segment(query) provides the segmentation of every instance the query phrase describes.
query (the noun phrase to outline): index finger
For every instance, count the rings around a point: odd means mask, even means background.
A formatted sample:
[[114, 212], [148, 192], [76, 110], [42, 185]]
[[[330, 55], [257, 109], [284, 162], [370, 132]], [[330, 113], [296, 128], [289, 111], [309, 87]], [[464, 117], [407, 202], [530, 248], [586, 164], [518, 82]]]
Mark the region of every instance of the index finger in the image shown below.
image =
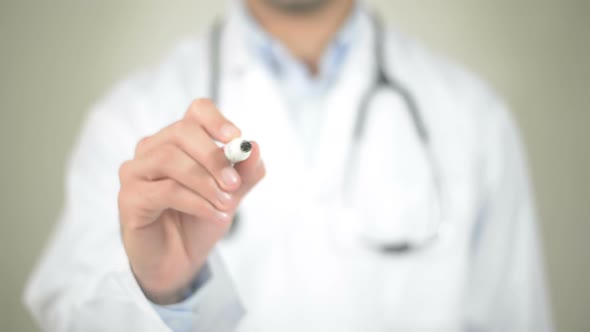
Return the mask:
[[232, 122], [225, 118], [222, 114], [210, 100], [202, 98], [204, 99], [197, 99], [192, 102], [184, 117], [186, 119], [197, 123], [214, 139], [223, 143], [227, 143], [233, 139], [241, 136], [241, 132]]

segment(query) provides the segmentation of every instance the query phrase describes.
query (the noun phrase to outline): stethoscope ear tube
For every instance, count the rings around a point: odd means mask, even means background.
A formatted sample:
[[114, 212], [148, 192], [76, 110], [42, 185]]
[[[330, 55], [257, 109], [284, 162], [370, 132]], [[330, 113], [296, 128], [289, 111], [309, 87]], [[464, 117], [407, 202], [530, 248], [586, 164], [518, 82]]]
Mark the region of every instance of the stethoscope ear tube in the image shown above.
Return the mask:
[[379, 16], [373, 13], [372, 16], [372, 21], [374, 28], [374, 49], [376, 73], [375, 83], [368, 89], [360, 104], [358, 121], [355, 128], [355, 138], [359, 139], [363, 131], [367, 117], [366, 114], [369, 108], [369, 103], [379, 89], [382, 87], [388, 88], [398, 93], [403, 100], [412, 119], [415, 130], [424, 144], [429, 144], [429, 135], [420, 111], [415, 99], [406, 87], [387, 73], [387, 65], [385, 59], [386, 50], [384, 49], [386, 41], [384, 34], [384, 28], [381, 20]]
[[220, 100], [219, 93], [221, 66], [221, 37], [223, 26], [223, 21], [221, 18], [217, 18], [211, 27], [209, 38], [209, 62], [209, 97], [213, 102], [216, 105]]

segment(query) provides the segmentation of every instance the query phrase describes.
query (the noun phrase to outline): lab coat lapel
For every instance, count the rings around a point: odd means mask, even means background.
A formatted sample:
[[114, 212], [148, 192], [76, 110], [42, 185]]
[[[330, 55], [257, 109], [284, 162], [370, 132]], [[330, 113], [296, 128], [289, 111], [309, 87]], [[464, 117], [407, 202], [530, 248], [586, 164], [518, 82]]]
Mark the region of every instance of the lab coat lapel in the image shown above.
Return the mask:
[[335, 198], [342, 194], [346, 167], [351, 149], [350, 144], [354, 127], [358, 113], [360, 102], [362, 97], [372, 83], [374, 68], [374, 59], [372, 51], [372, 30], [370, 26], [370, 17], [363, 11], [359, 27], [358, 36], [350, 48], [350, 52], [339, 74], [325, 99], [325, 116], [318, 142], [318, 156], [317, 169], [314, 173], [316, 183], [323, 183], [323, 188], [316, 188], [323, 191], [320, 196]]
[[236, 123], [241, 129], [245, 138], [253, 139], [260, 144], [262, 155], [267, 171], [264, 185], [278, 194], [288, 188], [295, 192], [300, 192], [306, 184], [303, 147], [298, 141], [296, 132], [288, 112], [289, 111], [276, 82], [266, 70], [260, 60], [253, 56], [246, 41], [242, 20], [237, 13], [231, 12], [222, 40], [222, 76], [220, 94], [220, 106], [230, 120]]

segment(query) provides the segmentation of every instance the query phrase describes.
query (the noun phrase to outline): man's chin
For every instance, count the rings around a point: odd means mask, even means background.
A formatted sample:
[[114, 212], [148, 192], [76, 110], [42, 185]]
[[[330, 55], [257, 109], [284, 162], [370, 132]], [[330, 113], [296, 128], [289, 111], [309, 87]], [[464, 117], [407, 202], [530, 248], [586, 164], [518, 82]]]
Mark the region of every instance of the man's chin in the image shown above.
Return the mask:
[[267, 4], [285, 13], [292, 14], [305, 14], [314, 12], [319, 10], [332, 0], [264, 0]]

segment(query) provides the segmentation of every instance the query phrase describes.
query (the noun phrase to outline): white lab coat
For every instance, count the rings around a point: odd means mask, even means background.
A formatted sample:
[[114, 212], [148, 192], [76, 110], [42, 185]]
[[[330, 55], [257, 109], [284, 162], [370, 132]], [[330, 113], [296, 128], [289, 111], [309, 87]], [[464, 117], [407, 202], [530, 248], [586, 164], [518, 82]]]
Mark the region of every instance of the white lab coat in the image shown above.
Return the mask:
[[[405, 85], [417, 100], [428, 128], [441, 177], [444, 227], [440, 239], [431, 247], [412, 255], [387, 255], [371, 250], [365, 240], [383, 241], [416, 235], [429, 226], [432, 179], [403, 101], [395, 93], [380, 93], [374, 100], [349, 190], [342, 191], [348, 147], [359, 99], [372, 80], [374, 36], [368, 17], [363, 13], [360, 42], [352, 48], [337, 82], [324, 99], [324, 122], [317, 143], [317, 161], [307, 163], [281, 94], [270, 75], [245, 47], [241, 22], [230, 15], [222, 38], [222, 76], [220, 110], [260, 144], [267, 171], [266, 179], [245, 199], [241, 207], [241, 221], [235, 233], [220, 244], [209, 260], [213, 276], [196, 294], [193, 317], [196, 331], [296, 331], [550, 331], [551, 327], [530, 188], [522, 148], [513, 121], [503, 105], [481, 82], [462, 70], [426, 52], [419, 44], [389, 31], [386, 38], [388, 72]], [[186, 41], [160, 65], [123, 82], [90, 112], [68, 167], [65, 208], [53, 236], [27, 286], [24, 299], [42, 328], [49, 331], [169, 331], [162, 321], [134, 280], [120, 239], [117, 208], [118, 166], [131, 157], [137, 140], [180, 118], [193, 97], [207, 96], [209, 78], [206, 40], [198, 38]]]

